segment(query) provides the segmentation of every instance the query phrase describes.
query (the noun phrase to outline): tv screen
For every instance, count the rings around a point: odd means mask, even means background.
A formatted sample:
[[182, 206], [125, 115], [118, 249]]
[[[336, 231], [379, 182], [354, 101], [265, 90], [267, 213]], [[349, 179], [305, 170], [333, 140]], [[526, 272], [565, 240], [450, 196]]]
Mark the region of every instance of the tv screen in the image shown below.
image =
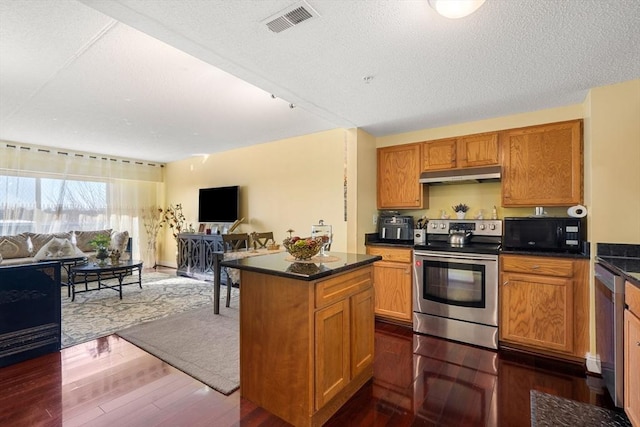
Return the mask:
[[198, 221], [202, 223], [211, 222], [234, 222], [239, 219], [239, 186], [230, 186], [226, 187], [222, 187], [199, 189], [199, 210]]

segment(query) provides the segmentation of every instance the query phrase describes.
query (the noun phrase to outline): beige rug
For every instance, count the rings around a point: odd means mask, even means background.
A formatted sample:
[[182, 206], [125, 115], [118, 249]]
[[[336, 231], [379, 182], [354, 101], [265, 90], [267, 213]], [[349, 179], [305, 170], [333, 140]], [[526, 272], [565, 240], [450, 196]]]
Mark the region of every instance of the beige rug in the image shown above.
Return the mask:
[[237, 305], [227, 308], [222, 305], [219, 315], [214, 315], [212, 304], [202, 308], [162, 318], [117, 332], [119, 336], [220, 392], [227, 395], [239, 388], [239, 315]]

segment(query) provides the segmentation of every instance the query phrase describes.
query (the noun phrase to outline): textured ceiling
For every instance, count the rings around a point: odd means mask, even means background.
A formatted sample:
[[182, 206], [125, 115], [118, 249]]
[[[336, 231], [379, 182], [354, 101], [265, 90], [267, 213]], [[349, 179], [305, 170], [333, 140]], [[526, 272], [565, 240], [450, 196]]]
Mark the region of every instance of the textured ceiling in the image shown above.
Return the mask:
[[[640, 78], [640, 1], [634, 0], [488, 0], [475, 14], [457, 21], [438, 16], [424, 1], [356, 1], [308, 0], [306, 4], [320, 15], [280, 33], [269, 32], [264, 20], [298, 2], [282, 0], [55, 0], [0, 0], [0, 140], [164, 162], [340, 127], [358, 127], [379, 136], [583, 102], [589, 88]], [[374, 76], [367, 84], [363, 77]]]

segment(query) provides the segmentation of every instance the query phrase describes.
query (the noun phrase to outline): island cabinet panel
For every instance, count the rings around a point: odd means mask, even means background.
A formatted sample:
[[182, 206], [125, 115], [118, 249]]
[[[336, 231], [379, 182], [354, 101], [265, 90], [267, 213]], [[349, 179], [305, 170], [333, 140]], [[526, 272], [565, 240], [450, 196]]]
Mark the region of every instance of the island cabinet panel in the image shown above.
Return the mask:
[[625, 301], [628, 308], [624, 313], [624, 409], [631, 422], [634, 427], [640, 427], [640, 320], [640, 289], [627, 281], [625, 285]]
[[588, 260], [538, 256], [500, 255], [501, 275], [499, 291], [500, 295], [500, 313], [499, 330], [501, 346], [515, 347], [573, 361], [584, 361], [585, 355], [589, 348], [589, 311]]
[[241, 270], [240, 315], [241, 328], [240, 343], [240, 395], [296, 426], [321, 426], [373, 375], [374, 333], [372, 266], [367, 265], [343, 273], [333, 274], [327, 278], [308, 281], [245, 270]]
[[402, 209], [427, 208], [427, 187], [419, 183], [420, 171], [420, 143], [408, 144], [381, 148], [377, 149], [377, 208], [382, 209]]
[[367, 253], [373, 255], [381, 255], [383, 259], [374, 263], [373, 272], [373, 280], [375, 292], [375, 315], [383, 319], [406, 323], [412, 323], [412, 293], [413, 289], [412, 280], [412, 248], [392, 248], [384, 246], [367, 246]]
[[583, 203], [583, 159], [582, 120], [575, 120], [566, 122], [523, 128], [506, 131], [501, 134], [503, 157], [502, 188], [502, 206], [568, 206]]

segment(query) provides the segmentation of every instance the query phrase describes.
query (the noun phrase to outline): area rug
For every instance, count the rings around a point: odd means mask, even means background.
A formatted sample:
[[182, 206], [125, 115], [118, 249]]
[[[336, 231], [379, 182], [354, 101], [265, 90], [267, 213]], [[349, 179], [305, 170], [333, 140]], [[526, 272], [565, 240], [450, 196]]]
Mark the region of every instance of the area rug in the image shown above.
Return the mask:
[[569, 426], [573, 427], [577, 426], [586, 427], [631, 427], [631, 424], [623, 411], [616, 411], [591, 405], [533, 390], [530, 391], [531, 406], [531, 427], [552, 427]]
[[237, 305], [228, 308], [221, 306], [219, 315], [214, 315], [212, 304], [202, 308], [152, 321], [117, 332], [117, 335], [121, 337], [216, 390], [227, 395], [239, 388], [239, 317]]
[[[123, 299], [119, 299], [118, 293], [110, 289], [104, 289], [97, 291], [77, 294], [74, 302], [66, 296], [66, 290], [62, 289], [62, 348], [89, 341], [141, 323], [212, 304], [213, 283], [157, 272], [142, 272], [142, 290], [136, 284], [123, 286]], [[232, 288], [232, 306], [238, 307], [238, 289]], [[226, 287], [221, 287], [221, 300], [223, 305], [226, 298]]]

